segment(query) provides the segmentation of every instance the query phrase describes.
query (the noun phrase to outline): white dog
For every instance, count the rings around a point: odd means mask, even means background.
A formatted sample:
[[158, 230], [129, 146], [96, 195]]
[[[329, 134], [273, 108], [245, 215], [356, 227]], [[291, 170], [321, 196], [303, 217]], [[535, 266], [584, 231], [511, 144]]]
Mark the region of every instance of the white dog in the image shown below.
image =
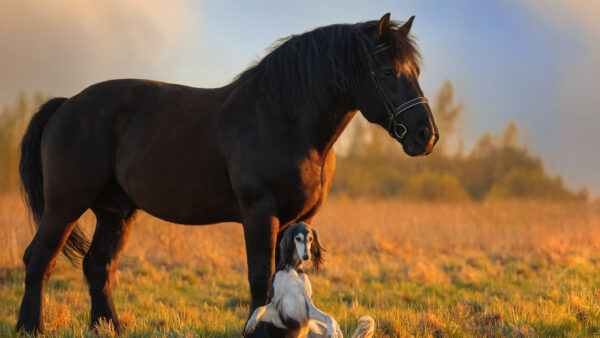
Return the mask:
[[[325, 328], [327, 337], [342, 338], [342, 334], [338, 324], [333, 318], [316, 308], [312, 302], [312, 290], [310, 282], [306, 273], [301, 270], [302, 263], [311, 259], [316, 270], [318, 270], [322, 262], [322, 253], [323, 249], [318, 242], [317, 233], [308, 224], [301, 222], [291, 226], [286, 230], [280, 243], [280, 258], [272, 285], [272, 295], [270, 303], [255, 310], [245, 326], [244, 335], [253, 332], [260, 321], [272, 323], [276, 328], [281, 329], [281, 334], [290, 337], [316, 337], [314, 333], [322, 335]], [[373, 336], [374, 328], [374, 320], [368, 316], [360, 317], [360, 325], [351, 337], [356, 338], [367, 338]]]

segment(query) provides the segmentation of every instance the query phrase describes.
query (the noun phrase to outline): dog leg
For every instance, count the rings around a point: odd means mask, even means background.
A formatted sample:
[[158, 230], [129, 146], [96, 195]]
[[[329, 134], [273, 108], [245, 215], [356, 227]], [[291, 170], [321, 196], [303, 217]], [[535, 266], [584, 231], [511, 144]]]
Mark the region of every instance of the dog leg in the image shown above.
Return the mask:
[[244, 336], [253, 332], [260, 321], [268, 322], [274, 325], [279, 328], [283, 329], [287, 328], [282, 322], [279, 316], [278, 312], [272, 304], [273, 303], [268, 304], [260, 307], [255, 310], [252, 315], [248, 321], [244, 330]]
[[316, 320], [326, 324], [327, 326], [327, 336], [335, 338], [342, 338], [343, 336], [339, 327], [338, 323], [330, 316], [324, 313], [318, 309], [307, 299], [307, 303], [309, 311], [308, 314], [310, 319]]
[[250, 333], [254, 331], [262, 316], [266, 310], [266, 306], [263, 306], [256, 308], [247, 322], [243, 334], [245, 336]]

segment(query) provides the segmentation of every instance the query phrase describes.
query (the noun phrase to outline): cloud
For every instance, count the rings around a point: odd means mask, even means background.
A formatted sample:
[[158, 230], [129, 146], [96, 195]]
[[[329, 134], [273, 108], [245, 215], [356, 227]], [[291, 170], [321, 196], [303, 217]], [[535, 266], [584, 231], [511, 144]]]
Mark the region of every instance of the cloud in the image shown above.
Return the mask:
[[169, 67], [176, 67], [174, 60], [185, 51], [186, 42], [192, 25], [191, 12], [183, 1], [147, 0], [60, 1], [29, 0], [25, 1], [0, 1], [0, 44], [2, 51], [0, 58], [0, 104], [11, 100], [20, 91], [30, 92], [36, 90], [57, 95], [71, 96], [91, 83], [115, 77], [151, 77]]
[[600, 22], [599, 18], [600, 8], [600, 2], [594, 1], [572, 1], [548, 0], [543, 2], [531, 0], [526, 0], [521, 3], [552, 25], [561, 30], [572, 30], [573, 32], [586, 34], [586, 30], [592, 38], [599, 39], [598, 36], [593, 36], [594, 31], [596, 32], [600, 31]]

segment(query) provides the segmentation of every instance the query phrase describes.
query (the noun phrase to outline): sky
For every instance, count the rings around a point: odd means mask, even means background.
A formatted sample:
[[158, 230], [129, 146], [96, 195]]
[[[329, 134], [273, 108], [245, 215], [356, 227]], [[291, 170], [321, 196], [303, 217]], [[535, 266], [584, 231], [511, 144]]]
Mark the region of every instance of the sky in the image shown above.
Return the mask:
[[589, 0], [562, 1], [558, 0], [424, 1], [266, 1], [116, 0], [90, 1], [2, 0], [0, 6], [0, 107], [13, 101], [20, 92], [70, 97], [93, 83], [114, 78], [146, 78], [201, 87], [217, 87], [229, 83], [235, 76], [264, 55], [267, 48], [278, 39], [332, 23], [350, 23], [378, 19], [388, 11], [396, 21], [417, 15], [412, 29], [424, 59], [420, 82], [425, 94], [433, 98], [446, 78], [455, 85], [456, 99], [465, 103], [463, 129], [469, 146], [483, 133], [501, 131], [512, 119], [520, 126], [523, 142], [536, 154], [542, 156], [549, 172], [554, 175], [560, 174], [568, 185], [576, 189], [585, 184], [595, 196], [600, 195], [600, 146], [596, 137], [600, 120], [600, 2]]

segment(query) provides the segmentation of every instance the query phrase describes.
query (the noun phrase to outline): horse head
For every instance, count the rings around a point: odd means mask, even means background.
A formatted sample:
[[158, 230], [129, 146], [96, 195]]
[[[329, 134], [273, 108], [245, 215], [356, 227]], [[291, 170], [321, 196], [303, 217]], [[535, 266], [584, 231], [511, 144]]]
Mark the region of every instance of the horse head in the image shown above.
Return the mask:
[[435, 144], [439, 138], [439, 133], [427, 100], [424, 96], [418, 81], [420, 71], [419, 66], [419, 54], [410, 35], [410, 30], [413, 22], [414, 16], [401, 25], [390, 20], [390, 14], [386, 13], [379, 21], [367, 22], [363, 24], [363, 29], [373, 42], [366, 65], [366, 73], [357, 97], [357, 106], [368, 121], [378, 124], [387, 130], [392, 137], [402, 144], [404, 152], [411, 156], [426, 155], [432, 152]]

